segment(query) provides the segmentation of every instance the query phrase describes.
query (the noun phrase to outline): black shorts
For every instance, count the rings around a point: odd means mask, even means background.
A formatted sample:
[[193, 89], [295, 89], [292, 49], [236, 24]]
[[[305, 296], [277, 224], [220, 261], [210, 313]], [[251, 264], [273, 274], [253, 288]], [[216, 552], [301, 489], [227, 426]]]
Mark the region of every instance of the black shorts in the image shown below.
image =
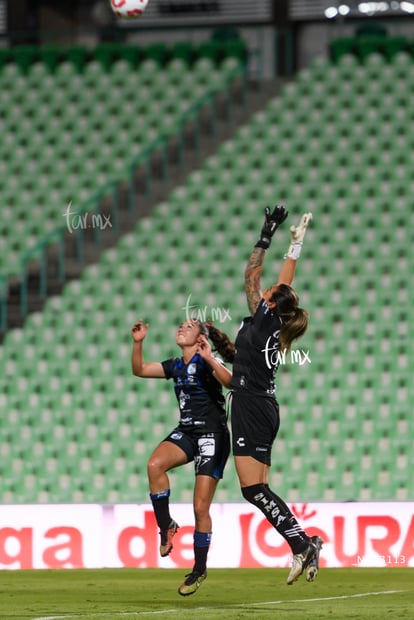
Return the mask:
[[194, 461], [195, 471], [195, 475], [206, 475], [216, 479], [222, 478], [224, 469], [230, 452], [230, 433], [226, 426], [224, 431], [201, 434], [176, 428], [163, 440], [173, 443], [181, 448], [186, 453], [188, 463]]
[[280, 426], [279, 406], [275, 398], [260, 397], [242, 392], [234, 392], [232, 396], [231, 415], [233, 456], [250, 456], [267, 465], [271, 465], [271, 449]]

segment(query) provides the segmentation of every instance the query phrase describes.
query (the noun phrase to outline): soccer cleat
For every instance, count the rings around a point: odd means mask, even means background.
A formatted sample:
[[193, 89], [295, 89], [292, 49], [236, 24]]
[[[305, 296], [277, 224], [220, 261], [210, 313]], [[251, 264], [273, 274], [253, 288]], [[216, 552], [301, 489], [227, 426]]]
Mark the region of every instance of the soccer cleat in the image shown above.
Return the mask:
[[203, 581], [207, 578], [207, 570], [202, 573], [197, 571], [193, 571], [193, 572], [187, 575], [185, 580], [178, 589], [178, 593], [183, 596], [188, 596], [195, 593], [198, 589]]
[[168, 529], [167, 530], [163, 530], [159, 532], [161, 540], [160, 541], [160, 549], [159, 547], [161, 557], [165, 557], [169, 555], [173, 547], [172, 540], [177, 531], [179, 527], [177, 523], [172, 520]]
[[323, 545], [323, 541], [321, 537], [317, 536], [312, 536], [311, 541], [316, 547], [316, 552], [314, 556], [308, 565], [306, 569], [306, 578], [308, 582], [313, 582], [316, 578], [318, 574], [319, 566], [319, 557], [320, 551]]
[[316, 546], [313, 542], [309, 542], [308, 547], [301, 553], [293, 555], [292, 566], [289, 574], [287, 580], [287, 584], [290, 585], [296, 581], [311, 562], [315, 556], [317, 552]]

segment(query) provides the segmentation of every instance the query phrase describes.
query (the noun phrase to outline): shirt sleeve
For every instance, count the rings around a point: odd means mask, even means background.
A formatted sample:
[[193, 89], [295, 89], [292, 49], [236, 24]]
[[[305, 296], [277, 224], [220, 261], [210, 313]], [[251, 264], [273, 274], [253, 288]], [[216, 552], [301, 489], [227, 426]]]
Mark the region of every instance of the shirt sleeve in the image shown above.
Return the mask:
[[175, 362], [174, 358], [170, 358], [166, 360], [161, 362], [164, 371], [165, 377], [167, 380], [172, 378], [173, 376], [173, 370]]

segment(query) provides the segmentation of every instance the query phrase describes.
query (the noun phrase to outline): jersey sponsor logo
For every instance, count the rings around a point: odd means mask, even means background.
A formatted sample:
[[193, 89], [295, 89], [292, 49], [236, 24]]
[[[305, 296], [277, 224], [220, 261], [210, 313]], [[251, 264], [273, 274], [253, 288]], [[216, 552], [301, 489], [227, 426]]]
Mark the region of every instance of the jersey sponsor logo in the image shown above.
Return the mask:
[[194, 422], [193, 421], [192, 417], [187, 417], [185, 418], [181, 418], [180, 420], [180, 424], [185, 425], [190, 425]]
[[190, 399], [190, 395], [186, 394], [181, 390], [179, 394], [179, 406], [180, 410], [184, 409], [186, 403], [187, 402], [185, 401]]
[[184, 377], [177, 376], [175, 379], [176, 386], [180, 386], [178, 387], [189, 385], [195, 385], [193, 384], [201, 385], [201, 380], [196, 377], [198, 376], [194, 375], [188, 375], [188, 374]]
[[208, 457], [214, 456], [215, 452], [215, 439], [210, 437], [203, 437], [198, 440], [198, 446], [200, 454], [200, 455]]

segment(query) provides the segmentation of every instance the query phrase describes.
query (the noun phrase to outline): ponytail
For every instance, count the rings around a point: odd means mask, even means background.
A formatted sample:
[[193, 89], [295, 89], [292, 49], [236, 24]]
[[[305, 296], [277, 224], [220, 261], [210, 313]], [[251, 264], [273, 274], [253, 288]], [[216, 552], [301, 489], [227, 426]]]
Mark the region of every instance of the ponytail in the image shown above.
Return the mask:
[[[297, 307], [292, 313], [292, 316], [285, 321], [282, 327], [280, 335], [280, 345], [282, 350], [289, 352], [293, 341], [299, 338], [306, 332], [308, 324], [309, 316], [307, 311], [301, 307]], [[283, 316], [281, 316], [281, 317], [283, 321]]]
[[197, 320], [200, 327], [200, 333], [204, 335], [208, 339], [210, 339], [213, 344], [214, 351], [216, 351], [222, 358], [224, 362], [233, 363], [235, 352], [235, 346], [227, 334], [218, 329], [210, 322], [204, 322]]
[[235, 354], [235, 345], [226, 334], [211, 324], [208, 324], [209, 338], [212, 342], [214, 346], [214, 350], [222, 357], [223, 361], [230, 363], [233, 363], [234, 358]]
[[293, 341], [302, 336], [306, 331], [308, 326], [309, 316], [307, 311], [299, 306], [299, 298], [296, 292], [287, 284], [279, 284], [276, 290], [271, 297], [271, 301], [275, 303], [274, 312], [282, 319], [282, 326], [280, 336], [280, 345], [282, 350], [289, 351]]

